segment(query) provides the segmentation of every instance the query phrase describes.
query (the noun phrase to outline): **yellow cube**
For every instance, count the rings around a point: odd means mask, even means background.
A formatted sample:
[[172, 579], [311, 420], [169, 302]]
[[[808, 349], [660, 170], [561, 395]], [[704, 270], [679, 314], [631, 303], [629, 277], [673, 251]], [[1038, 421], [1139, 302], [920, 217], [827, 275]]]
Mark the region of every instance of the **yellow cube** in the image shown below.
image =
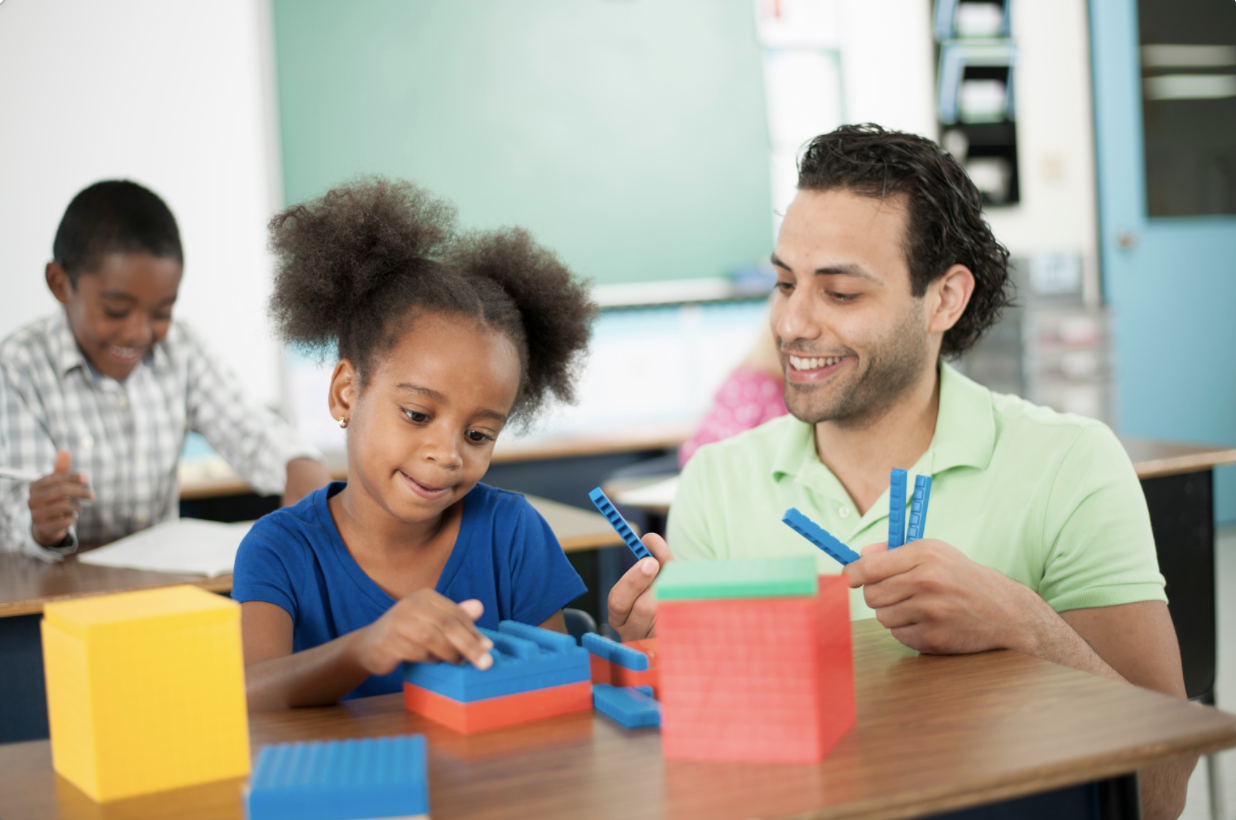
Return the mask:
[[247, 716], [238, 604], [188, 585], [46, 604], [41, 628], [54, 770], [100, 802], [247, 775], [250, 767]]

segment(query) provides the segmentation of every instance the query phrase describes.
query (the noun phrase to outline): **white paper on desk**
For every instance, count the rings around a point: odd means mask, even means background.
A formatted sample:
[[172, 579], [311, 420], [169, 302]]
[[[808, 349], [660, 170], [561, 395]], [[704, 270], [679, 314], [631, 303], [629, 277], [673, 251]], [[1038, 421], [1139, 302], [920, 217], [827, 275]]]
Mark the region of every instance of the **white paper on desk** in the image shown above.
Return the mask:
[[679, 476], [675, 475], [662, 481], [616, 494], [613, 499], [617, 504], [638, 507], [645, 506], [650, 507], [671, 505], [676, 495], [679, 483]]
[[184, 574], [204, 575], [210, 577], [231, 572], [240, 542], [253, 524], [249, 522], [231, 524], [194, 519], [180, 519], [162, 523], [81, 555], [79, 561], [87, 564]]

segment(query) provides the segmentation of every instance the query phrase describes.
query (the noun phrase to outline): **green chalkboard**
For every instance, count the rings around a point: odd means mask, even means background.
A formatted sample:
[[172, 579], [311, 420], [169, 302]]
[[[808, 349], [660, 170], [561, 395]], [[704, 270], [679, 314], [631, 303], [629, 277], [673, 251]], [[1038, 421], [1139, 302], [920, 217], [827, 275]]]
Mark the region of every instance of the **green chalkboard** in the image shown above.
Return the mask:
[[768, 141], [761, 65], [750, 0], [274, 0], [274, 19], [285, 201], [301, 201], [359, 173], [380, 173], [410, 179], [457, 203], [464, 226], [480, 229], [515, 224], [528, 228], [579, 273], [601, 284], [715, 276], [768, 255], [772, 247]]

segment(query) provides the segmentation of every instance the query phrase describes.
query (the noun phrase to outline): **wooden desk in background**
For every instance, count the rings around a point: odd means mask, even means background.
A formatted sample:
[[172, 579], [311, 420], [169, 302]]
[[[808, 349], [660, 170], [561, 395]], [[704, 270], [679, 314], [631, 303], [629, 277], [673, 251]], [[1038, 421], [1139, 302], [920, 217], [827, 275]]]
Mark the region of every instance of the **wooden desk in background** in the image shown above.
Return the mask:
[[[610, 432], [605, 435], [587, 434], [525, 440], [500, 439], [491, 460], [491, 468], [524, 463], [674, 449], [693, 432], [692, 425], [674, 424], [648, 425]], [[200, 479], [182, 482], [180, 496], [183, 501], [245, 494], [253, 492], [247, 483], [234, 476]], [[329, 451], [326, 455], [327, 468], [334, 480], [345, 480], [347, 475], [346, 453]], [[591, 486], [582, 490], [585, 503]]]
[[[471, 736], [458, 734], [405, 711], [399, 694], [362, 699], [339, 706], [252, 715], [250, 728], [253, 750], [267, 743], [425, 732], [429, 741], [430, 812], [436, 820], [611, 818], [848, 818], [858, 820], [917, 817], [1093, 783], [1047, 799], [1099, 800], [1115, 811], [1105, 817], [1132, 817], [1128, 800], [1137, 796], [1134, 772], [1151, 764], [1236, 746], [1236, 716], [1190, 705], [1158, 694], [1007, 651], [952, 657], [920, 656], [900, 645], [873, 620], [854, 623], [858, 723], [819, 765], [663, 761], [657, 730], [626, 731], [589, 711]], [[240, 779], [98, 806], [52, 771], [47, 740], [0, 746], [0, 802], [5, 820], [64, 820], [122, 818], [240, 819]]]
[[[0, 679], [0, 743], [47, 736], [46, 707], [42, 667], [42, 653], [38, 622], [45, 602], [184, 583], [188, 583], [219, 593], [231, 592], [231, 574], [208, 578], [81, 564], [74, 556], [54, 565], [20, 554], [0, 553], [0, 654], [5, 670]], [[527, 500], [546, 519], [565, 552], [571, 553], [624, 544], [602, 515], [530, 495]]]

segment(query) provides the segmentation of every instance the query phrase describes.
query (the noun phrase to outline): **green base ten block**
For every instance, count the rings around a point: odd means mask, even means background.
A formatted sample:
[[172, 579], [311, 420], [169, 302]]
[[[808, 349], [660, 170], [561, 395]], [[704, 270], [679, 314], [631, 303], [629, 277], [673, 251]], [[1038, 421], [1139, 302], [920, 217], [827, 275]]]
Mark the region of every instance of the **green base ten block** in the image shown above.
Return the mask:
[[709, 561], [673, 561], [664, 566], [655, 581], [654, 591], [657, 601], [684, 600], [787, 597], [816, 595], [817, 591], [817, 573], [815, 557], [798, 556], [761, 559], [721, 560]]

